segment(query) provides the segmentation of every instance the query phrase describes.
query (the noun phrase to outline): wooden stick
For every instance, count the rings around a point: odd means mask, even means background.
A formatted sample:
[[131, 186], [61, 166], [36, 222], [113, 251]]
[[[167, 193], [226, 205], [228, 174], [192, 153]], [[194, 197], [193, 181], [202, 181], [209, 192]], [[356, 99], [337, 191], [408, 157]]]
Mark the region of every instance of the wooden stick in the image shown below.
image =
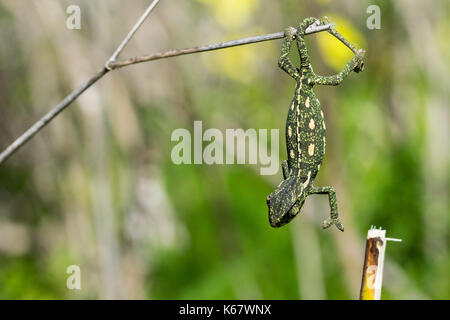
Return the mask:
[[381, 227], [377, 229], [372, 226], [369, 230], [367, 237], [364, 262], [360, 295], [360, 300], [380, 300], [381, 294], [383, 275], [384, 258], [385, 254], [386, 244], [387, 241], [401, 241], [401, 239], [385, 238], [386, 230], [382, 230]]

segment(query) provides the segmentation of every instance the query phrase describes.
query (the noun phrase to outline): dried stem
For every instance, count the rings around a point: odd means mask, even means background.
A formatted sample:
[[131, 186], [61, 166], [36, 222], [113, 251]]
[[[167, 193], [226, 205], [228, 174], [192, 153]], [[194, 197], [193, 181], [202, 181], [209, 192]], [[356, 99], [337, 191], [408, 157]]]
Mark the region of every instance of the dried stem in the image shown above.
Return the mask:
[[336, 30], [334, 28], [330, 28], [328, 31], [328, 32], [339, 40], [345, 45], [355, 54], [357, 54], [357, 49], [347, 40]]
[[[107, 67], [112, 70], [134, 64], [172, 57], [215, 50], [249, 44], [283, 38], [285, 36], [283, 31], [275, 33], [256, 36], [207, 45], [181, 49], [176, 49], [142, 56], [114, 62], [110, 62]], [[325, 24], [327, 25], [311, 26], [305, 31], [305, 34], [310, 34], [332, 29], [333, 24]]]
[[[20, 148], [62, 111], [70, 105], [75, 100], [87, 89], [95, 83], [111, 70], [113, 70], [133, 64], [161, 59], [177, 56], [214, 50], [237, 46], [282, 38], [285, 36], [283, 32], [274, 33], [235, 40], [191, 48], [170, 50], [165, 52], [151, 54], [139, 57], [118, 61], [114, 61], [132, 38], [135, 33], [149, 15], [159, 1], [160, 0], [154, 0], [145, 12], [137, 22], [105, 65], [102, 70], [93, 76], [79, 87], [72, 92], [46, 114], [38, 121], [11, 144], [0, 154], [0, 165]], [[356, 49], [341, 35], [333, 28], [333, 24], [329, 23], [324, 25], [314, 24], [308, 27], [304, 34], [310, 34], [327, 30], [334, 36], [341, 41], [356, 54]]]
[[39, 120], [31, 127], [26, 131], [3, 151], [0, 155], [0, 165], [28, 141], [62, 111], [67, 107], [87, 89], [105, 75], [109, 70], [103, 68], [102, 70], [93, 76], [79, 87], [73, 91]]
[[114, 61], [131, 39], [136, 32], [146, 19], [160, 0], [154, 0], [149, 6], [127, 35], [111, 57], [106, 63], [102, 70], [90, 78], [79, 87], [74, 90], [39, 120], [12, 143], [2, 152], [0, 154], [0, 165], [19, 149], [54, 118], [75, 100], [87, 89], [95, 83], [111, 70], [105, 66], [111, 61]]

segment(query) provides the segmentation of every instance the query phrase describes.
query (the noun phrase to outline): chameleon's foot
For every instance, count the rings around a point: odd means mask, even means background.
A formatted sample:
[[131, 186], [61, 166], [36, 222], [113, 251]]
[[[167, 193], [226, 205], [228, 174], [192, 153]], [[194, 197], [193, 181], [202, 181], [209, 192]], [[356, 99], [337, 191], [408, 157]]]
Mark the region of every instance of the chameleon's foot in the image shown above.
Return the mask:
[[329, 24], [331, 23], [330, 19], [326, 16], [324, 16], [320, 18], [321, 22], [324, 24]]
[[335, 225], [339, 230], [343, 232], [344, 230], [344, 226], [343, 226], [341, 221], [339, 217], [333, 217], [328, 219], [327, 219], [323, 221], [322, 226], [323, 229], [326, 229], [333, 225]]
[[360, 48], [357, 52], [356, 56], [357, 62], [356, 60], [356, 64], [353, 70], [357, 73], [362, 72], [364, 69], [364, 63], [363, 59], [365, 54], [365, 51], [361, 49]]

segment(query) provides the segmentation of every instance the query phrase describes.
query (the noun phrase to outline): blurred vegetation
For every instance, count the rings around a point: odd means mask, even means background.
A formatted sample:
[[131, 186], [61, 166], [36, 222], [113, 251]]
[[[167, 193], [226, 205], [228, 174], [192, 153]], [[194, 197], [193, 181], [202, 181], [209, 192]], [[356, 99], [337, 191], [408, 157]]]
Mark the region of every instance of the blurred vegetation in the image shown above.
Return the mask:
[[[275, 176], [260, 176], [258, 165], [175, 165], [170, 161], [172, 131], [177, 128], [192, 130], [193, 120], [202, 120], [205, 128], [257, 128], [280, 129], [280, 160], [285, 159], [284, 122], [295, 83], [276, 66], [281, 42], [275, 41], [135, 65], [106, 76], [0, 168], [0, 298], [19, 299], [87, 298], [208, 299], [354, 299], [358, 298], [366, 233], [371, 225], [382, 226], [390, 237], [403, 238], [402, 244], [390, 243], [387, 247], [383, 299], [450, 299], [449, 156], [449, 60], [450, 2], [381, 1], [381, 30], [369, 30], [366, 25], [368, 1], [338, 1], [200, 0], [192, 1], [162, 1], [122, 55], [124, 57], [278, 31], [297, 25], [304, 17], [329, 15], [342, 33], [367, 51], [366, 72], [351, 75], [338, 87], [319, 87], [316, 92], [324, 109], [328, 132], [327, 154], [316, 184], [335, 186], [346, 231], [320, 230], [320, 222], [329, 215], [326, 196], [309, 197], [302, 214], [287, 226], [276, 230], [269, 227], [265, 199], [281, 178], [281, 170]], [[99, 69], [150, 1], [89, 0], [0, 0], [0, 144], [2, 149], [75, 87]], [[307, 37], [316, 74], [331, 74], [340, 69], [351, 56], [347, 49], [325, 33]], [[65, 27], [66, 7], [77, 3], [82, 9], [82, 30], [69, 30]], [[66, 289], [66, 268], [73, 263], [81, 267], [82, 290]]]

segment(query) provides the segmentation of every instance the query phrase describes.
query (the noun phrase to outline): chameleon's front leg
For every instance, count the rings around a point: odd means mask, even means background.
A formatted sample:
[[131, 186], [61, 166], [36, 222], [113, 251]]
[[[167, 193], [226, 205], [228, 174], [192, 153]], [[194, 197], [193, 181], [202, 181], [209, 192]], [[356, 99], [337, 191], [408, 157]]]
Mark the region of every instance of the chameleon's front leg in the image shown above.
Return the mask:
[[312, 187], [311, 192], [310, 190], [309, 194], [328, 194], [329, 199], [330, 211], [330, 218], [325, 220], [322, 224], [322, 228], [325, 229], [329, 227], [334, 224], [339, 230], [344, 231], [344, 228], [341, 221], [339, 217], [336, 197], [336, 193], [334, 188], [330, 186], [325, 186], [327, 187]]
[[346, 65], [342, 71], [337, 74], [330, 76], [324, 76], [314, 75], [312, 79], [313, 84], [326, 85], [334, 85], [334, 86], [338, 85], [348, 76], [351, 71], [359, 72], [363, 70], [363, 59], [365, 51], [361, 49], [357, 51], [357, 53]]
[[280, 56], [278, 62], [279, 67], [287, 73], [292, 77], [297, 80], [300, 76], [297, 68], [293, 64], [288, 57], [291, 49], [292, 43], [295, 37], [296, 30], [292, 27], [289, 27], [284, 30], [285, 36], [283, 43]]

